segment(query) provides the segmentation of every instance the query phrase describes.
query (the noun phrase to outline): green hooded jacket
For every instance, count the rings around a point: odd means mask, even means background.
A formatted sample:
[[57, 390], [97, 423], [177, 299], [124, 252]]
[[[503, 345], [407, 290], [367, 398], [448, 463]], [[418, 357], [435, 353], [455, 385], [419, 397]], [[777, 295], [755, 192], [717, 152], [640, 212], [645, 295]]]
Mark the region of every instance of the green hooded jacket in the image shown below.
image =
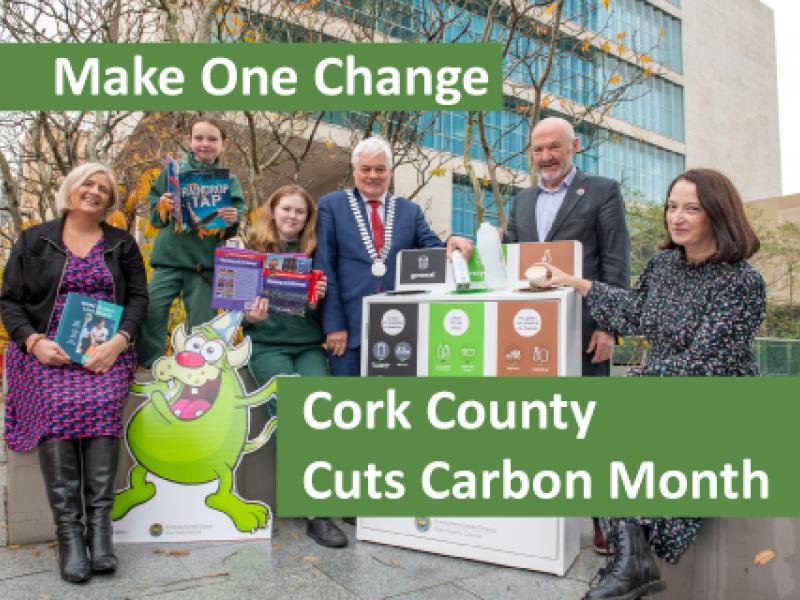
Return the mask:
[[[160, 230], [156, 238], [150, 257], [150, 264], [154, 267], [162, 267], [200, 271], [213, 271], [214, 250], [226, 239], [235, 235], [244, 209], [244, 202], [242, 189], [237, 177], [231, 172], [231, 205], [237, 209], [237, 223], [227, 228], [223, 237], [216, 235], [208, 235], [201, 239], [196, 231], [182, 232], [175, 232], [170, 218], [167, 222], [162, 221], [159, 214], [158, 206], [161, 195], [167, 191], [166, 172], [163, 169], [152, 185], [148, 197], [151, 224]], [[185, 158], [178, 163], [180, 171], [219, 168], [218, 160], [214, 164], [199, 162], [190, 151]]]

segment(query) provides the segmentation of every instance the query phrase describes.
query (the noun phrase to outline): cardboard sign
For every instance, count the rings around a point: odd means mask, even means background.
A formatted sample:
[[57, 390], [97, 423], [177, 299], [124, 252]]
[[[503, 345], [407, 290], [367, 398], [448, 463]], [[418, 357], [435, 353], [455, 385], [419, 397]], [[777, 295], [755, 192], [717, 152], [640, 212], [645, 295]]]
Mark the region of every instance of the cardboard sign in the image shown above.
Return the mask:
[[131, 466], [125, 477], [125, 488], [116, 491], [112, 513], [115, 541], [183, 541], [237, 539], [267, 539], [271, 537], [272, 509], [264, 502], [243, 497], [237, 488], [237, 475], [243, 456], [263, 448], [276, 430], [277, 419], [270, 419], [260, 432], [250, 432], [250, 409], [266, 402], [276, 394], [276, 379], [250, 393], [238, 371], [249, 363], [251, 347], [249, 337], [237, 346], [232, 343], [241, 319], [241, 313], [225, 312], [206, 323], [200, 324], [187, 333], [181, 323], [171, 336], [175, 355], [160, 357], [152, 366], [153, 382], [132, 384], [131, 391], [146, 397], [127, 422], [124, 439]]

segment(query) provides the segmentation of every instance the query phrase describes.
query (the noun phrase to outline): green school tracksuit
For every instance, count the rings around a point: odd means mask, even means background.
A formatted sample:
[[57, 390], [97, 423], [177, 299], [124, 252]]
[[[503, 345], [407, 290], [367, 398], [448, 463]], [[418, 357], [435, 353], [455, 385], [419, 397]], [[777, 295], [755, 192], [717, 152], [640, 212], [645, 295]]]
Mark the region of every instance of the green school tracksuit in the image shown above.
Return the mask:
[[[183, 295], [189, 329], [212, 319], [216, 312], [211, 306], [214, 250], [224, 241], [219, 235], [210, 235], [201, 239], [195, 231], [174, 232], [172, 220], [162, 221], [159, 214], [158, 205], [161, 195], [167, 191], [166, 172], [162, 170], [149, 191], [150, 223], [159, 230], [150, 257], [150, 263], [154, 269], [148, 289], [149, 301], [147, 314], [137, 342], [137, 349], [140, 365], [149, 368], [155, 360], [163, 354], [167, 335], [168, 313], [170, 305], [179, 294]], [[244, 200], [241, 186], [236, 176], [231, 172], [231, 199], [240, 219], [244, 208]], [[198, 161], [191, 152], [179, 164], [180, 171], [219, 168], [218, 162], [211, 164]], [[239, 225], [232, 225], [225, 230], [224, 239], [235, 235]]]
[[[273, 377], [280, 374], [298, 374], [302, 376], [328, 376], [327, 360], [321, 346], [323, 337], [320, 310], [307, 307], [304, 317], [271, 313], [266, 320], [253, 324], [244, 322], [244, 333], [250, 337], [252, 342], [252, 352], [249, 365], [252, 373], [259, 386], [264, 385]], [[284, 252], [299, 252], [297, 242], [287, 242]], [[267, 408], [271, 416], [276, 415], [275, 401], [271, 400]]]

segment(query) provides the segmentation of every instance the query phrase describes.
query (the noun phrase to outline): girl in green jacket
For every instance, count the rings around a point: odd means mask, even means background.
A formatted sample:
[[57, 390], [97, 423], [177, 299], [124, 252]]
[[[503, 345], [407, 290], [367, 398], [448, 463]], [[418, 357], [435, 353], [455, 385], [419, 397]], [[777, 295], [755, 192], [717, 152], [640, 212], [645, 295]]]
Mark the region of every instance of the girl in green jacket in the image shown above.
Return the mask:
[[[152, 186], [148, 198], [150, 209], [150, 223], [160, 230], [149, 258], [153, 271], [149, 286], [150, 297], [146, 319], [137, 342], [139, 364], [147, 368], [163, 354], [166, 339], [169, 308], [175, 298], [182, 293], [189, 329], [214, 318], [215, 312], [211, 305], [214, 251], [223, 240], [235, 235], [244, 207], [244, 202], [241, 185], [234, 174], [230, 174], [231, 206], [218, 209], [218, 213], [227, 226], [220, 234], [210, 235], [200, 230], [176, 231], [172, 223], [173, 196], [168, 192], [166, 171], [162, 170]], [[179, 164], [179, 172], [219, 168], [219, 156], [229, 144], [224, 126], [218, 120], [207, 117], [199, 117], [192, 122], [187, 140], [191, 151]]]

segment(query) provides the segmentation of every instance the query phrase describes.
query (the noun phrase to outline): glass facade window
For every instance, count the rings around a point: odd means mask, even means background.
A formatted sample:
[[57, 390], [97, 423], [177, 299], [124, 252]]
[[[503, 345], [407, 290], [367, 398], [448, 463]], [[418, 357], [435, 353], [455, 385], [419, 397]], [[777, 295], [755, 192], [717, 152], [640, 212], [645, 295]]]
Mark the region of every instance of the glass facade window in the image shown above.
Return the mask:
[[[467, 176], [453, 173], [452, 198], [452, 234], [462, 236], [474, 240], [478, 225], [476, 221], [477, 210], [474, 191]], [[484, 219], [497, 227], [499, 223], [496, 202], [490, 189], [483, 189]], [[502, 191], [504, 202], [504, 209], [507, 216], [510, 209], [511, 201], [522, 188], [507, 186]]]
[[625, 196], [649, 202], [659, 203], [663, 201], [668, 185], [674, 178], [685, 170], [685, 160], [684, 156], [626, 136], [612, 134], [612, 138], [600, 146], [597, 174], [612, 178], [620, 182]]
[[[377, 3], [364, 0], [320, 0], [313, 8], [405, 41], [427, 39], [426, 28], [442, 18], [450, 22], [438, 38], [445, 42], [477, 42], [483, 38], [486, 4], [473, 0], [442, 2], [435, 0], [387, 0]], [[563, 17], [609, 39], [648, 53], [654, 60], [682, 73], [681, 21], [645, 0], [614, 0], [608, 12], [596, 0], [564, 0]], [[604, 131], [610, 141], [592, 147], [576, 156], [575, 163], [586, 172], [604, 175], [621, 181], [627, 195], [660, 203], [669, 182], [685, 168], [684, 156], [632, 138]], [[579, 39], [561, 39], [545, 92], [586, 105], [597, 105], [603, 88], [614, 74], [624, 83], [639, 76], [638, 67], [610, 56], [592, 46], [584, 49]], [[655, 75], [642, 79], [613, 104], [610, 115], [680, 142], [685, 139], [683, 88]], [[504, 110], [484, 113], [487, 139], [496, 161], [518, 171], [527, 172], [528, 113], [521, 99], [506, 97]], [[544, 69], [542, 50], [549, 30], [541, 23], [529, 22], [519, 26], [505, 64], [507, 78], [529, 85]], [[403, 117], [417, 122], [423, 146], [463, 157], [465, 149], [466, 113], [449, 111], [438, 113], [411, 113]], [[302, 41], [304, 31], [297, 25], [276, 22], [239, 9], [247, 25], [273, 41]], [[471, 234], [474, 229], [474, 210], [470, 213], [472, 191], [467, 182], [454, 182], [453, 231]], [[364, 129], [367, 113], [326, 113], [326, 122], [353, 129]], [[498, 12], [492, 26], [492, 38], [503, 40], [507, 35], [506, 17]], [[486, 159], [476, 130], [469, 151], [478, 162]], [[587, 129], [583, 126], [577, 133], [588, 143]], [[233, 36], [222, 36], [221, 41], [239, 41]], [[318, 33], [318, 40], [335, 40]], [[487, 207], [490, 218], [494, 209]]]
[[[636, 84], [630, 84], [626, 96], [613, 105], [610, 114], [615, 117], [637, 125], [678, 141], [685, 141], [684, 122], [683, 88], [665, 79], [654, 76], [639, 79]], [[616, 74], [622, 77], [623, 81], [629, 81], [637, 76], [638, 67], [612, 57], [606, 56], [604, 60], [604, 72], [603, 77], [606, 81]]]
[[650, 54], [655, 61], [664, 65], [677, 72], [682, 72], [682, 44], [681, 21], [644, 0], [615, 0], [610, 5], [608, 24], [601, 23], [599, 32], [605, 37], [613, 41], [617, 40], [617, 36], [624, 33], [623, 44], [628, 46], [630, 39], [635, 39], [637, 47]]

